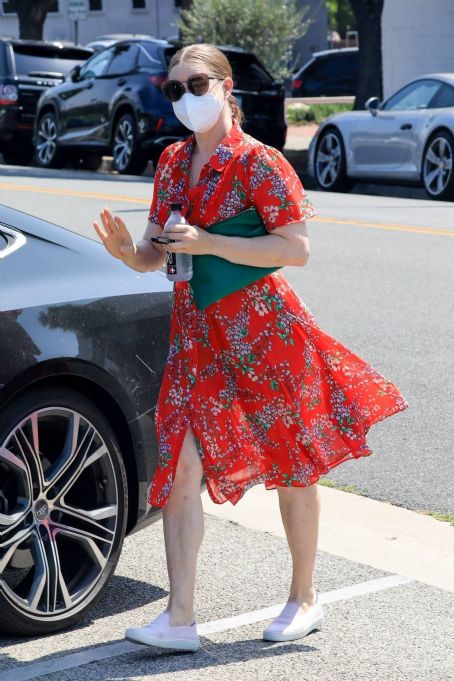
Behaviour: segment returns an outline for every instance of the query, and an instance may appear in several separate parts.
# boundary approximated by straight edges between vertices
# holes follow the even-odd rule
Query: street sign
[[[87,16],[87,4],[86,0],[67,0],[68,16],[68,20],[74,21],[85,20]]]

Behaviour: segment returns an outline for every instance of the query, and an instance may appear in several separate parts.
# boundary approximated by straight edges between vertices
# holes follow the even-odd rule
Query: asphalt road
[[[395,197],[337,194],[308,191],[320,214],[308,223],[312,251],[309,263],[305,268],[286,268],[286,275],[325,331],[335,337],[396,383],[410,404],[409,409],[373,427],[368,436],[375,454],[367,459],[347,462],[332,471],[328,477],[337,483],[353,485],[367,496],[412,509],[454,513],[454,352],[454,204]],[[104,205],[123,218],[136,239],[141,238],[147,221],[147,210],[152,193],[152,177],[124,178],[114,175],[1,166],[0,174],[0,199],[3,203],[34,214],[91,238],[97,239],[92,223]]]
[[[144,624],[164,609],[168,590],[161,521],[127,539],[116,573],[103,599],[78,626],[53,636],[5,640],[0,643],[0,681],[43,679],[50,681],[113,681],[157,679],[195,681],[246,681],[250,679],[298,681],[454,681],[454,655],[452,649],[454,593],[398,574],[319,550],[314,578],[325,613],[324,626],[300,641],[273,644],[261,640],[262,630],[272,616],[268,610],[286,601],[292,566],[284,538],[206,514],[206,535],[199,558],[196,597],[196,609],[203,647],[196,655],[135,646],[123,640],[125,627]],[[346,463],[325,476],[341,484],[352,484],[367,496],[411,508],[453,513],[453,380],[454,205],[409,199],[309,192],[320,214],[308,224],[313,254],[307,268],[287,268],[287,276],[324,329],[360,355],[397,384],[411,405],[409,409],[375,426],[368,435],[375,455]],[[152,188],[151,178],[131,178],[1,167],[0,172],[0,201],[96,239],[91,223],[104,205],[124,218],[136,239],[143,235]],[[276,504],[275,493],[270,492],[270,504]],[[339,532],[348,519],[339,518]]]

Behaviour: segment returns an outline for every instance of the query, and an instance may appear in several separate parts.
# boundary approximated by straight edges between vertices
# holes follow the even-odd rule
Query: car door
[[[113,49],[109,48],[96,54],[83,65],[78,78],[76,82],[71,82],[60,92],[59,99],[61,140],[68,144],[83,142],[90,139],[96,139],[99,128],[102,124],[101,116],[100,95],[98,91],[100,80],[113,56]]]
[[[405,86],[391,97],[372,115],[362,117],[350,132],[350,143],[351,157],[350,172],[352,176],[374,177],[394,179],[413,179],[418,174],[414,159],[419,137],[427,119],[427,111],[431,101],[441,87],[441,83],[434,79],[428,78],[415,81]]]
[[[117,44],[113,49],[113,55],[103,75],[99,80],[100,110],[100,115],[103,126],[102,132],[103,138],[107,143],[110,139],[111,115],[121,99],[131,101],[133,87],[140,49],[137,43],[133,42],[129,43],[125,43]]]

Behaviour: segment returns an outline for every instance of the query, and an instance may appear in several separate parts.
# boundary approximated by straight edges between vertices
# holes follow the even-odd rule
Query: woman
[[[196,306],[189,281],[175,283],[169,353],[155,417],[160,457],[150,490],[149,503],[163,508],[163,525],[171,595],[166,610],[145,627],[128,629],[125,636],[132,641],[174,649],[196,650],[200,645],[193,608],[196,562],[203,535],[203,518],[200,490],[203,475],[212,501],[237,503],[247,489],[260,482],[278,491],[280,510],[294,566],[288,601],[280,616],[263,631],[266,640],[294,640],[321,626],[324,615],[312,580],[317,548],[320,501],[317,479],[342,462],[371,454],[364,437],[371,425],[409,406],[396,387],[368,364],[323,331],[281,273],[275,271],[201,310]],[[153,198],[144,238],[135,245],[122,220],[105,209],[101,215],[103,229],[95,222],[96,231],[110,253],[138,271],[147,272],[163,266],[167,252],[216,255],[234,263],[265,267],[307,264],[310,252],[305,221],[316,213],[297,176],[281,153],[245,134],[241,129],[242,115],[233,95],[232,69],[226,57],[212,45],[201,44],[185,47],[173,56],[163,92],[172,101],[175,114],[195,134],[164,149],[156,169]],[[269,233],[251,238],[224,236],[207,232],[206,227],[255,206]],[[165,231],[174,242],[162,247],[148,238],[160,235],[170,213],[170,203],[181,203],[189,224],[178,224]]]

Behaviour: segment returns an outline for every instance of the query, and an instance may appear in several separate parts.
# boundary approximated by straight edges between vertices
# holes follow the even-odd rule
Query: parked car
[[[408,83],[382,103],[377,97],[370,98],[365,104],[367,110],[347,112],[331,115],[322,122],[310,144],[308,158],[308,172],[315,177],[320,188],[327,191],[348,191],[358,180],[423,186],[431,199],[454,200],[454,72],[424,75]]]
[[[18,211],[0,205],[0,630],[8,634],[38,635],[65,628],[79,620],[102,595],[119,559],[124,537],[160,517],[160,510],[147,504],[147,490],[158,458],[153,417],[167,352],[170,326],[171,284],[162,272],[138,273],[110,256],[100,243]]]
[[[33,130],[37,104],[40,94],[48,88],[61,83],[75,66],[84,62],[93,54],[93,50],[58,43],[5,39],[0,39],[0,148],[5,162],[12,163],[30,160],[33,153]]]
[[[76,67],[68,81],[43,94],[39,102],[34,138],[37,163],[44,167],[59,167],[69,152],[98,155],[98,163],[103,154],[112,154],[115,168],[121,173],[140,174],[150,159],[156,162],[165,147],[174,141],[186,138],[189,132],[175,116],[170,102],[163,96],[160,86],[166,78],[170,59],[178,48],[167,41],[134,39],[120,42],[97,53],[80,68]],[[245,131],[265,142],[280,149],[284,147],[287,127],[284,112],[285,93],[283,86],[275,81],[253,54],[234,48],[221,48],[233,65],[235,76],[234,92],[246,115]]]
[[[313,53],[311,60],[298,70],[293,76],[291,90],[293,97],[338,96],[356,96],[359,73],[359,48],[341,48]]]
[[[108,34],[99,36],[94,40],[88,43],[87,43],[85,47],[91,49],[95,52],[99,51],[107,47],[110,47],[115,44],[129,39],[153,39],[153,36],[146,34],[125,34]]]

